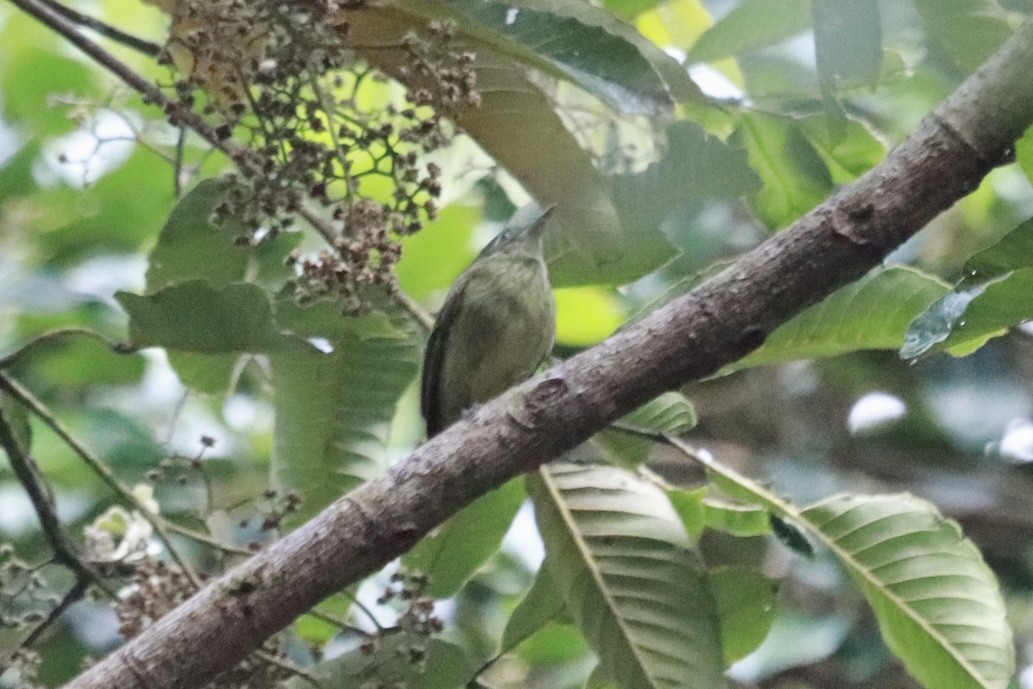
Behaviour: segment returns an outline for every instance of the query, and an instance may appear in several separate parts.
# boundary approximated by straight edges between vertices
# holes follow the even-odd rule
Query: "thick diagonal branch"
[[[882,258],[976,186],[993,167],[1009,160],[1013,144],[1033,119],[1033,24],[1026,24],[995,56],[922,122],[917,131],[889,154],[884,162],[786,230],[748,254],[724,272],[625,331],[504,395],[426,444],[382,476],[334,503],[316,518],[210,586],[69,685],[76,689],[197,687],[232,665],[316,602],[383,566],[464,505],[510,478],[578,444],[611,421],[663,391],[714,372],[758,346],[776,326],[876,266]]]

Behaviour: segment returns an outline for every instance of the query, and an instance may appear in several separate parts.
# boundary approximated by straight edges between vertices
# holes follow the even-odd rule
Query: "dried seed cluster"
[[[188,576],[177,566],[168,562],[153,560],[144,560],[135,565],[130,584],[126,587],[115,602],[114,609],[119,621],[119,632],[127,639],[135,637],[196,592]]]
[[[233,156],[239,172],[232,190],[214,212],[216,220],[243,224],[242,242],[256,242],[291,227],[298,213],[326,218],[317,225],[330,246],[322,253],[296,261],[298,299],[305,301],[329,294],[340,298],[347,312],[361,312],[366,306],[361,295],[362,286],[394,286],[393,268],[400,256],[399,238],[419,231],[426,220],[435,218],[441,187],[440,168],[422,162],[426,153],[448,144],[455,132],[447,116],[459,108],[479,105],[473,53],[453,47],[456,26],[448,22],[433,22],[419,35],[410,32],[395,48],[407,57],[396,74],[410,88],[384,106],[385,79],[347,49],[346,26],[334,20],[340,11],[363,3],[332,0],[286,3],[275,0],[160,0],[174,20],[165,54],[181,76],[174,86],[180,102],[200,112],[223,138],[244,144]],[[371,88],[375,83],[380,102],[372,105]]]
[[[391,576],[391,582],[377,601],[382,604],[397,600],[405,604],[399,615],[397,628],[389,630],[392,635],[390,641],[380,635],[369,635],[363,642],[360,649],[363,654],[377,659],[368,667],[369,680],[362,685],[363,689],[385,689],[396,686],[392,672],[387,669],[396,658],[410,666],[416,666],[419,671],[424,671],[427,655],[427,645],[431,637],[441,632],[445,624],[434,612],[434,600],[423,594],[429,581],[425,574],[401,569]],[[400,639],[393,634],[402,634]]]

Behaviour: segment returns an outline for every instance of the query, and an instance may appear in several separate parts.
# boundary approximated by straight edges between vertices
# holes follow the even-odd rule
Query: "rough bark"
[[[917,131],[891,152],[882,164],[712,279],[635,325],[499,398],[424,445],[379,478],[337,501],[314,519],[214,583],[68,685],[77,689],[198,687],[239,660],[318,601],[380,568],[474,498],[578,444],[609,422],[661,392],[717,370],[757,347],[776,326],[871,269],[889,252],[978,185],[992,168],[1009,160],[1014,142],[1033,120],[1033,23],[1027,23],[976,73],[921,123]]]

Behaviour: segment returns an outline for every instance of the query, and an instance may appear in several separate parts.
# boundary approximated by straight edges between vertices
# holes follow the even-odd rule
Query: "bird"
[[[530,377],[551,351],[555,337],[555,307],[543,250],[543,238],[548,219],[556,206],[542,207],[533,201],[516,212],[504,228],[479,254],[453,284],[447,295],[430,334],[423,362],[421,393],[421,407],[429,439],[460,419],[467,409],[490,400],[514,385]]]

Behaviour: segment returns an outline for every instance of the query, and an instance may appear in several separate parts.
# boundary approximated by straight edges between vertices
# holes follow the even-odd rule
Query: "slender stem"
[[[6,415],[0,409],[0,445],[4,450],[15,475],[25,490],[40,522],[42,530],[54,553],[55,561],[71,569],[84,585],[95,584],[111,597],[115,596],[114,590],[107,586],[98,572],[81,557],[75,545],[65,531],[57,514],[53,491],[36,462],[19,440],[15,431]]]
[[[430,331],[433,327],[435,320],[421,305],[399,287],[395,284],[391,290],[391,295],[396,302],[416,320],[425,330]]]
[[[120,354],[136,352],[136,348],[127,343],[115,341],[100,333],[91,329],[78,327],[67,327],[50,330],[38,335],[11,353],[0,357],[0,370],[12,365],[32,349],[46,342],[72,336],[83,336],[95,339],[107,346],[114,352]]]
[[[150,511],[148,507],[133,494],[132,490],[121,482],[104,462],[81,443],[53,414],[47,407],[27,389],[5,374],[0,373],[0,388],[15,398],[30,410],[59,437],[115,492],[134,507],[153,528],[172,558],[196,587],[200,589],[201,581],[190,565],[174,546],[171,535],[165,521]]]
[[[33,630],[20,644],[21,648],[30,648],[40,639],[43,634],[64,612],[69,607],[83,597],[88,587],[88,582],[79,579],[73,586],[50,612],[46,618],[37,626]]]
[[[161,107],[171,122],[189,127],[211,145],[225,152],[234,159],[243,154],[243,150],[220,135],[198,115],[182,105],[169,98],[158,88],[97,44],[81,34],[76,25],[54,9],[44,0],[10,0],[14,5],[56,32],[99,64],[109,70],[130,87],[140,93],[146,101]]]
[[[95,18],[81,13],[60,3],[49,0],[40,0],[42,4],[47,6],[57,13],[74,23],[83,26],[125,46],[151,57],[158,57],[162,52],[162,46],[126,33]]]

